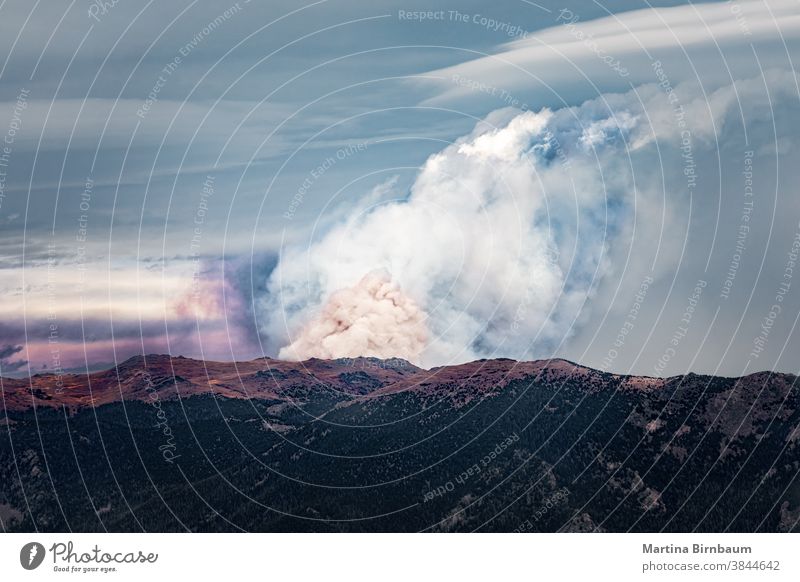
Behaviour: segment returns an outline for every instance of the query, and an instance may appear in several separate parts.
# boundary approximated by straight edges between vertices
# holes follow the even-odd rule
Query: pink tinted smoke
[[[372,272],[363,277],[356,285],[334,292],[318,316],[305,326],[291,344],[281,349],[279,357],[284,359],[301,360],[313,357],[327,359],[364,356],[383,358],[397,357],[417,362],[427,342],[428,332],[425,323],[426,315],[414,301],[402,292],[386,272]]]

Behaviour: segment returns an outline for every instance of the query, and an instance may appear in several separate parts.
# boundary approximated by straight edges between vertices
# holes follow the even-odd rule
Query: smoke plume
[[[428,334],[425,325],[425,315],[413,300],[404,295],[397,285],[393,284],[388,273],[374,272],[365,276],[355,286],[337,291],[330,297],[321,314],[304,327],[293,343],[280,351],[279,358],[301,360],[313,357],[328,359],[332,358],[365,356],[382,358],[401,357],[411,361],[417,361],[425,346]]]
[[[571,313],[586,295],[586,283],[578,287],[567,281],[559,259],[559,247],[570,235],[565,224],[559,241],[550,229],[569,214],[563,204],[548,204],[540,172],[555,146],[546,129],[554,116],[548,109],[537,113],[506,110],[491,115],[468,136],[427,159],[405,201],[380,205],[333,228],[322,239],[305,248],[286,248],[268,284],[266,313],[273,314],[266,331],[270,337],[284,337],[281,358],[372,356],[401,356],[427,364],[466,359],[498,352],[520,354],[518,336],[550,342],[564,328],[556,321]],[[602,248],[601,242],[580,259],[575,277],[591,280]],[[363,277],[377,269],[386,273],[385,278]],[[403,291],[388,285],[389,276]],[[310,315],[309,308],[322,310]]]
[[[601,280],[613,280],[619,269],[634,273],[646,246],[657,245],[662,267],[677,257],[672,240],[636,239],[636,252],[631,252],[635,224],[637,233],[671,228],[665,193],[669,191],[672,205],[688,199],[692,184],[685,156],[713,146],[715,134],[736,101],[733,96],[755,91],[756,79],[720,90],[708,98],[698,87],[646,85],[626,94],[606,95],[577,107],[534,112],[505,109],[492,113],[469,134],[427,159],[408,192],[395,192],[392,202],[360,206],[357,212],[307,244],[285,247],[267,283],[267,293],[261,304],[265,333],[286,358],[370,355],[408,357],[428,366],[488,357],[528,358],[552,354],[584,319]],[[788,86],[789,79],[775,79],[775,86]],[[679,119],[674,102],[682,104]],[[366,276],[378,269],[387,274]],[[391,182],[383,188],[399,188]]]

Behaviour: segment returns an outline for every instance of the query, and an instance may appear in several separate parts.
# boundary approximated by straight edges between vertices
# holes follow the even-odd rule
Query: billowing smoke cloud
[[[411,325],[400,325],[394,314],[383,314],[383,305],[369,289],[389,283],[364,276],[379,268],[426,314],[427,342],[418,360],[426,366],[490,357],[526,358],[552,354],[587,316],[586,304],[596,293],[599,282],[619,270],[634,271],[638,259],[630,247],[633,225],[670,230],[670,205],[688,201],[695,168],[688,163],[701,148],[711,149],[739,95],[754,94],[764,80],[743,81],[706,97],[697,86],[644,85],[626,94],[606,95],[577,107],[532,112],[506,109],[493,112],[471,132],[426,161],[408,193],[398,192],[390,203],[360,206],[357,213],[307,245],[285,247],[267,285],[267,294],[262,303],[266,335],[283,347],[281,357],[377,355],[414,357],[418,353],[422,320],[415,314]],[[678,255],[666,240],[654,240],[662,269]],[[770,80],[771,86],[791,87],[791,75],[778,74]]]
[[[425,315],[413,300],[404,295],[386,272],[374,272],[367,275],[354,286],[333,293],[319,316],[308,324],[293,343],[280,351],[279,358],[302,360],[313,357],[326,358],[369,356],[383,358],[400,357],[416,362],[426,345],[428,333],[425,324]]]
[[[592,192],[580,213],[589,231],[576,249],[575,201],[549,200],[540,171],[554,165],[554,172],[565,174],[557,152],[568,144],[559,144],[548,128],[554,121],[554,113],[505,110],[492,114],[470,134],[427,160],[405,200],[377,206],[340,224],[307,248],[286,248],[269,282],[265,312],[269,316],[267,335],[285,338],[280,357],[371,355],[409,357],[427,364],[466,360],[485,355],[523,355],[532,341],[545,345],[565,333],[587,293],[603,250],[603,224],[588,215],[599,211],[606,201],[602,191]],[[385,271],[408,297],[384,312],[384,303],[374,292],[384,293],[387,282],[364,276],[378,269]],[[412,300],[427,314],[424,324],[431,333],[420,359],[423,323],[418,314],[407,312]],[[580,249],[581,258],[572,265],[571,256]],[[321,315],[309,311],[322,307]]]

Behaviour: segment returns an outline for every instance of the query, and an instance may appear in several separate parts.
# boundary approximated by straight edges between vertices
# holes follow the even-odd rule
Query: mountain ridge
[[[267,358],[243,362],[210,362],[160,355],[134,357],[98,374],[62,377],[61,393],[55,394],[53,375],[3,385],[0,425],[7,437],[0,444],[0,508],[3,529],[14,531],[503,531],[798,531],[800,520],[800,398],[796,376],[763,372],[736,379],[692,374],[663,378],[615,375],[560,360],[487,360],[423,370],[401,360],[351,359],[284,362]]]
[[[549,382],[579,381],[587,391],[607,389],[650,391],[660,389],[683,378],[744,380],[782,378],[788,381],[797,377],[792,374],[764,371],[733,378],[691,373],[667,377],[642,376],[601,371],[561,358],[520,361],[507,358],[486,359],[425,369],[400,358],[381,359],[370,357],[344,358],[329,360],[314,358],[296,362],[264,357],[242,361],[202,360],[164,354],[141,354],[130,357],[111,368],[86,374],[65,374],[39,373],[26,378],[0,378],[5,409],[18,410],[39,406],[62,406],[72,409],[129,400],[173,399],[204,395],[241,399],[306,400],[312,390],[330,391],[354,398],[365,397],[375,398],[407,392],[431,396],[450,395],[463,405],[475,398],[495,393],[514,381],[534,378]]]

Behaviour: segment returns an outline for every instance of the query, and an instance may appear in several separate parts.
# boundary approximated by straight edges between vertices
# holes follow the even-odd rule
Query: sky
[[[375,2],[87,1],[8,1],[0,6],[0,375],[102,368],[135,354],[156,352],[210,359],[401,356],[427,367],[493,357],[524,359],[561,357],[613,372],[665,376],[694,372],[737,376],[765,369],[797,373],[800,225],[798,129],[800,94],[793,61],[800,56],[800,15],[793,0],[748,0],[707,3],[615,1]]]

